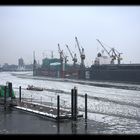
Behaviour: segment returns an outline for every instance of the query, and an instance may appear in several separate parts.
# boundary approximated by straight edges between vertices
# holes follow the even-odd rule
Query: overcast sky
[[[77,36],[80,44],[85,50],[86,57],[85,64],[90,66],[94,60],[96,56],[98,51],[102,50],[101,45],[95,40],[98,39],[103,42],[108,46],[116,48],[118,51],[123,53],[123,63],[140,63],[140,6],[0,6],[0,64],[6,63],[13,64],[18,64],[18,58],[22,57],[26,64],[32,63],[33,59],[33,50],[36,54],[36,59],[41,63],[44,56],[51,57],[51,51],[54,51],[54,57],[59,57],[58,52],[58,48],[57,44],[59,43],[61,48],[69,57],[69,63],[71,63],[71,58],[65,44],[68,44],[72,52],[76,52],[79,58],[79,52],[77,47],[75,47],[75,36]],[[108,50],[110,49],[106,46],[105,46]]]

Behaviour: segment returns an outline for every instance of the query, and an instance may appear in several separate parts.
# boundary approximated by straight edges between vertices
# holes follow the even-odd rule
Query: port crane
[[[66,65],[68,60],[67,57],[69,56],[65,56],[63,52],[64,51],[60,49],[60,45],[58,43],[58,50],[60,55],[61,67],[61,77],[64,77],[64,73],[66,72],[64,72],[66,68]],[[65,64],[63,64],[63,60],[65,60]]]
[[[60,56],[60,60],[63,64],[63,60],[65,60],[65,64],[66,64],[68,60],[67,57],[69,56],[64,55],[63,50],[60,49],[60,45],[58,43],[58,49]]]
[[[111,64],[114,64],[114,60],[118,59],[116,60],[118,60],[118,64],[120,64],[120,62],[122,59],[120,55],[123,53],[119,53],[115,48],[111,48],[110,51],[107,51],[107,50],[103,45],[100,40],[96,39],[104,49],[106,51],[110,58],[113,58],[111,60]]]
[[[63,55],[63,50],[60,49],[60,45],[58,43],[58,51],[60,55],[60,60],[63,65],[63,58],[64,60]]]
[[[84,67],[85,66],[84,62],[85,58],[84,50],[83,46],[81,51],[77,37],[75,37],[76,42],[79,50],[81,61],[81,66]]]
[[[74,57],[70,50],[67,44],[66,46],[72,58],[73,63],[74,67],[75,67],[77,60],[76,54],[75,52]]]

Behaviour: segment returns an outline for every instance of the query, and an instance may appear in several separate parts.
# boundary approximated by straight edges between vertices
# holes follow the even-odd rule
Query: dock
[[[27,112],[38,115],[39,116],[46,118],[48,118],[56,120],[60,119],[58,120],[62,121],[60,120],[65,120],[72,119],[72,116],[71,111],[70,111],[66,109],[60,108],[59,113],[59,117],[58,114],[58,108],[56,107],[49,106],[45,105],[42,105],[37,103],[22,101],[23,102],[17,101],[17,105],[14,104],[14,106],[11,106],[15,109],[21,110],[22,111]],[[79,118],[83,117],[83,114],[78,114],[77,117]]]
[[[77,90],[76,88],[72,89],[71,90],[71,108],[69,110],[65,108],[60,105],[60,97],[61,96],[57,95],[57,104],[58,105],[54,106],[49,105],[49,102],[44,102],[47,104],[42,104],[30,101],[24,100],[23,100],[21,92],[21,85],[19,88],[19,98],[15,98],[15,96],[10,96],[13,94],[9,94],[7,93],[12,93],[12,83],[10,83],[11,87],[9,91],[6,89],[9,87],[4,86],[3,89],[3,97],[0,98],[0,105],[2,105],[3,106],[5,111],[9,108],[17,109],[25,112],[30,113],[46,118],[50,118],[54,120],[60,121],[65,120],[77,120],[79,118],[83,117],[83,114],[79,114],[78,107]],[[85,110],[86,113],[85,114],[86,120],[87,118],[87,106],[86,108],[87,100],[85,106],[86,107]],[[85,100],[87,98],[86,96]]]

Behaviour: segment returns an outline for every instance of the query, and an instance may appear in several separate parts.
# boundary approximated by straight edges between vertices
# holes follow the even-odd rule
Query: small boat
[[[32,86],[34,85],[28,85],[27,90],[28,90],[41,91],[43,91],[43,88]]]

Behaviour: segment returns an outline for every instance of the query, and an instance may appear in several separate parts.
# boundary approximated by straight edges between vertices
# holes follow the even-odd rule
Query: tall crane
[[[69,57],[65,55],[64,54],[63,50],[60,49],[60,45],[58,43],[58,48],[60,55],[60,59],[63,63],[63,59],[65,63],[66,64],[68,60],[67,58]]]
[[[85,56],[84,52],[84,48],[83,47],[81,51],[77,37],[75,37],[76,42],[79,50],[81,61],[81,66],[86,66],[84,64]]]
[[[61,68],[60,73],[61,77],[65,76],[64,75],[64,71],[63,58],[63,50],[60,49],[60,45],[58,43],[58,51],[60,55]]]
[[[114,59],[115,61],[116,57],[112,52],[112,55],[110,54],[112,50],[112,49],[109,51],[107,51],[107,50],[103,45],[98,39],[96,39],[100,44],[107,53],[111,59],[111,64],[114,64]]]
[[[63,50],[60,49],[60,45],[58,44],[58,50],[60,54],[60,61],[61,61],[61,72],[62,72],[62,77],[64,77],[64,72],[66,68],[66,65],[68,60],[67,58],[68,56],[64,55]],[[63,63],[63,60],[64,60],[64,63]],[[65,63],[65,64],[64,64]]]
[[[58,51],[60,55],[60,60],[62,64],[63,62],[63,50],[60,49],[60,45],[58,43]]]
[[[110,54],[100,41],[101,40],[96,39],[100,44],[110,57],[111,57]]]
[[[72,54],[67,44],[66,46],[72,58],[73,64],[75,67],[77,60],[76,54],[75,52],[74,57]]]
[[[110,57],[112,58],[111,63],[114,64],[114,60],[118,59],[116,60],[118,60],[118,64],[120,64],[120,62],[122,59],[120,55],[123,53],[119,53],[115,48],[111,48],[110,51],[107,51],[107,50],[99,40],[97,38],[97,40],[107,53],[109,56]]]

